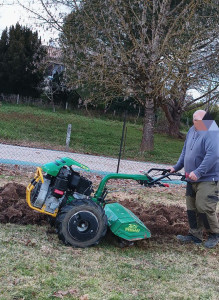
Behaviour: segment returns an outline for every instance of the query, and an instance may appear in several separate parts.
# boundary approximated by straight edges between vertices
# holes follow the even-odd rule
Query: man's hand
[[[175,171],[176,170],[172,167],[169,168],[170,172],[170,173],[174,173]]]
[[[194,181],[197,181],[198,179],[194,172],[191,172],[188,177],[190,177],[188,178]]]

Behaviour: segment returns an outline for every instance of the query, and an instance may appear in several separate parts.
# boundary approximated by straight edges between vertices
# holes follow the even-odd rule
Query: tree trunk
[[[180,133],[180,123],[182,111],[181,110],[179,107],[173,107],[172,105],[171,109],[168,105],[169,104],[163,104],[162,107],[168,122],[168,134],[171,136],[179,138],[183,138],[184,135]]]
[[[54,101],[53,92],[51,92],[51,103],[53,112],[55,113],[55,106]]]
[[[179,130],[180,124],[179,120],[173,120],[173,122],[169,123],[168,126],[168,134],[173,137],[178,137],[180,136],[180,132]]]
[[[142,139],[140,149],[141,152],[148,151],[150,151],[154,149],[154,103],[153,99],[146,99],[144,109],[144,113],[143,130]]]

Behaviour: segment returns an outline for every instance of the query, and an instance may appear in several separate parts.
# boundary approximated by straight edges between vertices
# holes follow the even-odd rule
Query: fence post
[[[71,132],[72,125],[70,124],[68,124],[67,132],[66,139],[66,151],[69,151],[69,146],[70,142]]]
[[[17,99],[16,103],[19,104],[19,94],[17,94]]]
[[[125,128],[124,140],[123,145],[123,156],[125,152],[126,143],[127,131],[127,125]]]
[[[119,168],[121,157],[122,150],[123,144],[124,136],[126,125],[126,121],[127,111],[125,111],[123,125],[122,136],[120,146],[120,148],[118,162],[117,169],[117,173],[119,172]]]

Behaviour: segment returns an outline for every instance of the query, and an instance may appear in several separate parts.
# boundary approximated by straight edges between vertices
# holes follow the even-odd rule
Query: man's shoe
[[[181,235],[177,235],[176,237],[180,242],[185,243],[190,243],[201,244],[202,242],[202,240],[190,234],[185,236]]]
[[[207,248],[212,248],[216,246],[219,242],[219,234],[210,234],[207,241],[204,243],[204,246]]]

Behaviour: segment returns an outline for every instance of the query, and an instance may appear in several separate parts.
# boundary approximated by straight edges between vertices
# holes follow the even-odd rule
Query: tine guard
[[[110,204],[106,204],[104,209],[107,216],[108,221],[108,225],[111,231],[116,235],[126,240],[131,241],[142,240],[140,239],[150,238],[151,236],[150,230],[146,227],[142,221],[128,209],[118,203],[112,203]]]

